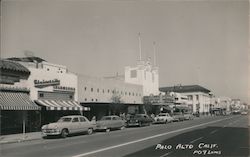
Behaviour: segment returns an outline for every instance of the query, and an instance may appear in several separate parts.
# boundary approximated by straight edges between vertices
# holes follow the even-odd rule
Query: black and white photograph
[[[0,157],[192,157],[250,157],[250,81],[249,0],[1,0],[0,6]]]

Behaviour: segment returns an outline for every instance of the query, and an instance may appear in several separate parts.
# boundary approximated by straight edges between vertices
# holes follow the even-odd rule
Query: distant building
[[[168,93],[169,92],[174,92],[179,93],[184,96],[186,96],[188,100],[184,102],[187,102],[188,106],[190,106],[193,112],[206,113],[208,113],[210,110],[210,103],[211,105],[210,98],[210,90],[198,85],[188,85],[182,86],[184,85],[180,85],[176,86],[166,87],[161,87],[160,90],[162,92]]]

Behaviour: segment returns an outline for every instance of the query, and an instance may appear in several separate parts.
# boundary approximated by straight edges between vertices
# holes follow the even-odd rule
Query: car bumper
[[[127,126],[139,126],[139,122],[135,122],[137,123],[127,123]]]
[[[42,130],[42,135],[46,136],[45,135],[47,136],[52,135],[60,135],[61,133],[61,131],[59,130]]]

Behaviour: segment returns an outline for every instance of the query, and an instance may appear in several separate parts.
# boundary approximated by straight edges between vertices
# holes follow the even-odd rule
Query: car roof
[[[109,116],[102,116],[105,117],[119,117],[115,115],[111,115]]]
[[[66,116],[63,116],[63,118],[70,118],[79,117],[83,117],[85,116],[77,115],[70,115]],[[61,118],[62,118],[62,117],[61,116]]]

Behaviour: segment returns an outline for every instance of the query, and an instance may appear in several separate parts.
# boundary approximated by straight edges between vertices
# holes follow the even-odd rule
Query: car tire
[[[139,122],[139,127],[142,127],[142,122]]]
[[[110,132],[110,128],[108,128],[104,131],[109,132]]]
[[[66,138],[67,137],[69,133],[67,129],[63,129],[61,132],[61,136],[62,138]]]
[[[88,135],[91,135],[93,133],[93,129],[91,128],[89,128],[87,132]]]

